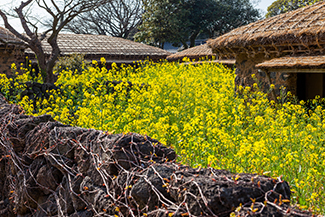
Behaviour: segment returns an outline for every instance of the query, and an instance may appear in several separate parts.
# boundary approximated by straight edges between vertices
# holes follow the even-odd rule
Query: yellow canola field
[[[21,104],[28,113],[37,112],[38,115],[46,113],[53,115],[55,119],[64,123],[87,128],[94,128],[112,133],[135,132],[150,136],[175,149],[179,156],[179,161],[194,167],[205,167],[209,166],[220,169],[225,169],[235,172],[256,173],[276,177],[283,175],[282,179],[288,181],[293,191],[292,203],[298,203],[301,208],[311,208],[318,212],[325,213],[325,192],[324,187],[325,179],[325,118],[325,109],[316,104],[322,100],[313,100],[316,107],[308,112],[303,102],[295,103],[289,101],[279,104],[268,100],[266,94],[260,92],[257,83],[251,88],[237,87],[237,95],[234,86],[235,72],[221,65],[206,63],[199,65],[189,65],[174,63],[153,63],[146,61],[136,67],[126,66],[119,68],[113,63],[111,71],[97,66],[85,68],[82,72],[62,71],[56,83],[60,87],[60,91],[54,91],[48,100],[38,101],[35,109],[27,97],[20,99],[18,94],[17,102]],[[11,80],[4,76],[0,77],[1,92],[8,92],[10,82],[14,85],[31,78],[27,73]]]

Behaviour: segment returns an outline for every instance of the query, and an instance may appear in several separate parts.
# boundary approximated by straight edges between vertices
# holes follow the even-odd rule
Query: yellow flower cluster
[[[304,102],[298,103],[287,102],[280,104],[268,100],[267,95],[261,92],[256,84],[251,87],[238,87],[235,95],[234,72],[221,65],[210,63],[195,65],[162,62],[156,63],[146,61],[134,66],[127,66],[117,67],[115,63],[109,71],[105,68],[99,68],[98,64],[81,72],[61,71],[56,84],[61,89],[52,92],[50,98],[38,103],[36,108],[30,109],[30,103],[24,98],[22,105],[26,111],[36,110],[39,114],[48,113],[53,115],[55,119],[65,123],[88,128],[94,128],[111,132],[119,133],[132,131],[150,136],[175,149],[179,156],[179,161],[195,167],[213,167],[238,172],[265,174],[269,176],[276,177],[283,175],[283,179],[288,181],[294,193],[291,201],[301,206],[310,208],[325,213],[325,145],[325,109],[316,105],[314,109],[307,111]],[[0,85],[8,83],[5,77],[0,77]],[[105,59],[101,59],[101,63],[105,63]]]

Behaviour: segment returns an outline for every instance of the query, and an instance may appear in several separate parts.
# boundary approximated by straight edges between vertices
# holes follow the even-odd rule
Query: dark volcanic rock
[[[307,216],[312,215],[292,208],[287,202],[290,198],[290,189],[287,182],[253,174],[233,174],[225,170],[205,169],[195,169],[175,163],[176,155],[173,150],[164,146],[158,141],[149,137],[133,133],[112,135],[106,132],[69,126],[55,121],[48,115],[36,117],[24,115],[24,111],[17,105],[10,105],[0,96],[0,185],[2,189],[0,193],[0,216],[115,216],[222,216],[229,216],[232,211],[239,215],[278,216]],[[282,203],[273,203],[277,200]]]

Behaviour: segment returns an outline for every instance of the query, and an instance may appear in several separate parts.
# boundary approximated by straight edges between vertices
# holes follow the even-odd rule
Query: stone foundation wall
[[[8,76],[12,76],[11,65],[13,63],[15,63],[18,69],[19,69],[21,63],[25,63],[25,61],[24,54],[22,50],[10,50],[6,49],[6,50],[0,48],[0,73],[6,74]]]
[[[237,56],[236,61],[236,75],[235,82],[236,86],[240,85],[245,86],[252,86],[256,81],[252,78],[252,74],[255,74],[257,80],[259,84],[264,92],[268,92],[270,89],[270,84],[269,79],[266,72],[256,68],[255,65],[259,63],[263,62],[272,58],[273,57],[267,58],[265,57],[264,53],[257,54],[253,57],[249,57],[246,53],[242,53]],[[281,86],[286,87],[285,92],[289,91],[296,96],[297,92],[297,74],[293,73],[282,73],[269,71],[269,75],[271,83],[275,85],[275,93],[278,97],[280,94],[280,90]]]

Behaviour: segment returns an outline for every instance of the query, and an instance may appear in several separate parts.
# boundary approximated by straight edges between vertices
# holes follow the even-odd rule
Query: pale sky
[[[257,8],[261,10],[263,16],[264,14],[265,16],[267,9],[267,7],[271,5],[274,0],[251,0],[255,6]],[[22,0],[1,0],[0,4],[0,8],[6,10],[19,6]],[[10,19],[10,23],[20,32],[24,31],[23,30],[18,19]],[[44,17],[44,14],[41,9],[40,11],[38,8],[38,11],[31,11],[35,16],[39,18]],[[0,16],[0,26],[4,26],[2,18]]]
[[[2,9],[6,11],[10,11],[12,13],[16,15],[16,12],[12,11],[14,10],[9,10],[18,7],[21,3],[23,1],[27,1],[25,0],[0,0],[0,9]],[[29,11],[30,14],[41,20],[48,14],[38,7],[34,7],[30,8],[27,7],[25,8],[29,10],[23,10],[25,11]],[[14,28],[20,32],[23,32],[23,28],[21,26],[19,19],[15,19],[8,16],[9,22]],[[4,27],[4,24],[2,19],[0,16],[0,26]]]
[[[261,10],[262,10],[264,16],[266,14],[267,10],[267,8],[276,0],[261,0],[256,4],[256,8],[257,8]]]

